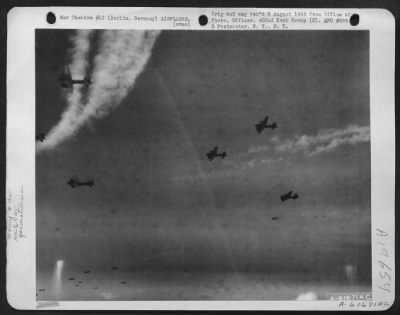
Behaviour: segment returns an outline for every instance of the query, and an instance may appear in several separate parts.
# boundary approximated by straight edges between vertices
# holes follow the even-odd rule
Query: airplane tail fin
[[[86,87],[92,83],[91,80],[92,79],[88,76],[85,76],[84,81],[83,79],[84,83],[84,84]]]
[[[222,152],[221,155],[222,158],[225,158],[227,156],[226,152]]]
[[[76,184],[75,186],[75,183],[71,180],[67,182],[68,186],[69,184],[71,188],[75,188]]]

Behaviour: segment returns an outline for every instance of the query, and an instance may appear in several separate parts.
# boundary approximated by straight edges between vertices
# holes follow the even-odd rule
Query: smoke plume
[[[133,87],[137,78],[143,70],[151,54],[153,46],[160,32],[159,31],[137,30],[106,30],[101,33],[97,53],[92,62],[91,83],[87,92],[86,101],[82,102],[84,87],[80,85],[73,87],[73,91],[67,97],[67,107],[60,120],[49,132],[44,142],[37,144],[37,152],[54,148],[66,140],[72,137],[85,125],[95,119],[99,119],[105,116],[118,106],[123,99]],[[73,39],[71,63],[69,67],[72,77],[82,78],[87,74],[89,63],[89,55],[92,31],[80,30]]]
[[[53,293],[55,294],[55,298],[56,300],[60,300],[62,297],[62,274],[63,270],[64,262],[63,260],[57,260],[54,271],[53,278]]]

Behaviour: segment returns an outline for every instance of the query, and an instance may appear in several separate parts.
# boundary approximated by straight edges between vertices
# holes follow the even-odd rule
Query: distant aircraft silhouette
[[[75,280],[76,279],[72,277],[68,279],[70,280],[71,281]]]
[[[35,140],[36,138],[36,142],[37,141],[43,142],[44,141],[46,137],[44,133],[39,133],[41,134],[36,135]]]
[[[280,197],[281,201],[283,202],[289,199],[298,199],[299,197],[297,193],[295,194],[294,195],[292,191],[289,191],[289,192],[281,196]]]
[[[280,218],[276,217],[272,217],[272,220],[278,220]]]
[[[70,72],[69,67],[65,67],[65,68],[64,72],[59,75],[58,81],[62,88],[64,88],[72,90],[74,84],[82,84],[86,86],[87,87],[92,83],[90,78],[89,76],[85,76],[84,79],[78,80],[73,80]]]
[[[91,271],[87,270],[83,272],[85,273],[83,274],[86,274],[91,273],[89,272]]]
[[[128,282],[125,281],[123,281],[119,283],[123,284],[126,284]]]
[[[47,291],[44,289],[39,289],[40,293],[41,292]]]
[[[226,152],[224,152],[218,153],[218,148],[216,145],[213,150],[209,151],[206,155],[207,155],[207,157],[210,161],[217,157],[221,157],[223,159],[227,156]]]
[[[267,115],[265,118],[255,125],[257,132],[260,133],[265,129],[267,128],[271,128],[273,130],[277,128],[277,126],[276,122],[273,123],[269,125],[267,123],[269,118]]]
[[[76,178],[72,178],[66,183],[72,187],[73,188],[81,186],[86,186],[93,187],[94,185],[94,180],[82,181]]]

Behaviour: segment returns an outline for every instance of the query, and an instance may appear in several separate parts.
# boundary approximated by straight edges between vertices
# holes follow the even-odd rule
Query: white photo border
[[[394,110],[395,42],[395,18],[389,11],[382,9],[281,9],[257,8],[256,11],[275,12],[311,11],[351,13],[360,15],[360,24],[356,27],[346,24],[289,24],[287,30],[368,30],[370,34],[370,102],[371,136],[371,200],[372,296],[374,304],[366,306],[356,302],[343,304],[339,301],[124,301],[36,301],[36,294],[35,167],[35,143],[32,136],[35,132],[35,29],[42,29],[183,29],[212,31],[211,25],[199,26],[198,17],[203,14],[207,15],[214,11],[226,12],[230,10],[241,11],[256,10],[253,8],[157,8],[63,7],[15,7],[8,12],[7,65],[7,166],[6,170],[7,228],[7,273],[7,298],[10,305],[17,309],[110,310],[325,310],[384,310],[390,308],[395,298],[394,278],[395,220],[395,114]],[[119,20],[109,21],[82,20],[78,21],[61,20],[59,16],[77,14],[82,15],[117,15],[121,14],[131,16],[187,16],[191,21],[190,26],[175,26],[169,22],[138,21],[134,23]],[[14,237],[11,232],[14,220],[20,220],[21,231]],[[46,15],[50,11],[57,16],[57,23],[51,25],[46,22]]]

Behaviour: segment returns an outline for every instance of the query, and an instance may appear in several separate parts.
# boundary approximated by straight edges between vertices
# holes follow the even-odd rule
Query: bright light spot
[[[316,300],[318,299],[317,295],[313,292],[312,291],[308,291],[310,292],[302,293],[295,299],[298,300],[307,301]]]
[[[348,281],[350,284],[354,284],[357,282],[358,278],[358,269],[356,265],[346,265],[345,267],[345,271],[346,277]]]
[[[103,292],[102,295],[105,299],[109,300],[114,298],[114,295],[110,292]]]
[[[64,264],[64,261],[62,260],[58,260],[56,263],[54,271],[53,280],[54,291],[56,299],[60,299],[62,292],[62,272]]]

